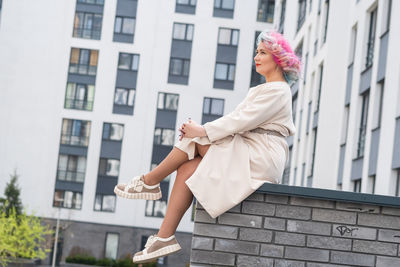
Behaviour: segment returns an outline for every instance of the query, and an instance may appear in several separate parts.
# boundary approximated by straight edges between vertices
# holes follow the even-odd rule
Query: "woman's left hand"
[[[181,133],[179,140],[182,140],[183,137],[191,138],[198,137],[207,136],[205,129],[200,125],[194,121],[192,121],[189,117],[188,122],[182,124],[182,125],[179,129],[179,130]]]

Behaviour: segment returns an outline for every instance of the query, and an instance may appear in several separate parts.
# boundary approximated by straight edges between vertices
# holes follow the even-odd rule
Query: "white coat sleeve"
[[[280,90],[272,89],[265,90],[260,90],[255,98],[247,101],[230,113],[211,122],[207,122],[203,126],[210,141],[212,142],[233,134],[250,130],[267,121],[276,115],[281,110],[284,108],[282,99],[285,95],[285,91],[281,89]]]

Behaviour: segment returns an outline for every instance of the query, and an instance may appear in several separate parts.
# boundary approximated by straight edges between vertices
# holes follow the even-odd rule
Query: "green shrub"
[[[69,263],[75,263],[91,265],[96,265],[97,261],[95,257],[86,255],[81,255],[77,254],[79,255],[70,256],[66,258],[66,262]]]

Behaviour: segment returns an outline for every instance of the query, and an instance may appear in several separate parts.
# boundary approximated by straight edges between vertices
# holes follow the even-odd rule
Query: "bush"
[[[81,255],[77,254],[77,255],[67,257],[66,260],[67,263],[75,263],[91,265],[96,265],[97,261],[95,257],[87,255]]]

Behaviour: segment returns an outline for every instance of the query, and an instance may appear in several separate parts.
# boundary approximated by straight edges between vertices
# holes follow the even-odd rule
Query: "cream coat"
[[[295,134],[296,130],[292,120],[292,99],[290,87],[286,82],[269,82],[250,88],[246,97],[232,112],[220,118],[203,125],[208,137],[184,138],[174,145],[187,153],[190,160],[194,158],[195,142],[203,145],[211,144],[206,154],[199,164],[196,170],[186,183],[198,201],[213,219],[244,200],[264,183],[280,183],[289,154],[288,146],[285,138]],[[256,128],[260,128],[278,131],[285,137],[258,133],[248,132]]]

